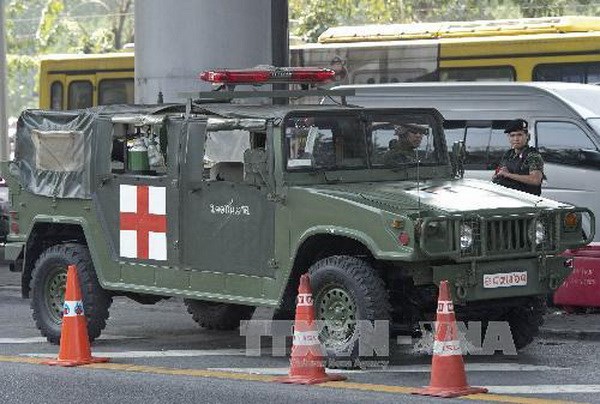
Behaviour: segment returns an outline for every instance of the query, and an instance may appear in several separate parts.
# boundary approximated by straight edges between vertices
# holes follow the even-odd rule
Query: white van
[[[361,85],[341,86],[336,88],[355,89],[355,96],[347,96],[347,103],[375,107],[432,107],[438,109],[445,118],[445,129],[449,150],[455,141],[464,140],[466,148],[465,177],[490,179],[509,143],[503,129],[508,120],[523,118],[529,122],[531,136],[530,145],[537,147],[545,161],[544,171],[546,178],[542,187],[542,195],[552,199],[590,208],[596,215],[596,229],[600,223],[600,86],[583,84],[551,82],[515,83],[440,83],[411,83],[376,85]],[[600,241],[600,232],[596,232],[595,241]]]

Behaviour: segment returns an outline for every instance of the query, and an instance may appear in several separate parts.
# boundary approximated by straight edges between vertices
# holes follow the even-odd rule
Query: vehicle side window
[[[113,131],[111,155],[111,172],[119,174],[131,173],[156,176],[161,175],[166,175],[167,171],[167,137],[166,128],[161,125],[149,125],[141,127],[135,127],[130,124],[124,124],[118,123],[113,126]]]
[[[515,81],[515,72],[513,67],[509,66],[491,66],[489,67],[449,68],[440,69],[439,76],[439,81]]]
[[[134,103],[134,80],[131,78],[126,78],[124,79],[104,79],[100,81],[98,88],[98,105],[120,104],[125,103]]]
[[[88,108],[93,106],[93,87],[91,81],[74,81],[69,84],[68,93],[68,109],[75,109]]]
[[[467,121],[458,120],[454,121],[444,121],[443,126],[444,130],[444,134],[446,139],[447,148],[451,156],[453,144],[457,141],[463,141],[464,143],[466,122]]]
[[[574,123],[568,122],[546,121],[546,122],[536,122],[537,146],[539,151],[546,162],[561,164],[576,165],[580,163],[580,150],[596,150],[595,146],[582,129]]]
[[[52,110],[63,110],[63,85],[60,81],[56,81],[51,84],[50,91],[50,106]]]
[[[466,153],[465,160],[465,168],[476,169],[487,169],[488,161],[487,154],[491,133],[491,125],[481,126],[472,126],[468,125],[466,129],[465,144],[465,149]]]
[[[461,121],[444,121],[444,130],[449,152],[454,142],[460,140],[464,140],[466,153],[465,160],[465,164],[469,170],[486,170],[493,169],[498,166],[499,162],[509,146],[504,131],[507,121]]]
[[[596,62],[590,63],[571,63],[549,64],[542,64],[535,66],[533,73],[533,81],[556,81],[582,83],[598,83],[600,80],[600,63]]]
[[[492,124],[492,129],[488,151],[488,169],[495,169],[499,164],[504,154],[509,148],[509,143],[507,136],[504,132],[504,130],[507,124],[507,121],[494,121]]]

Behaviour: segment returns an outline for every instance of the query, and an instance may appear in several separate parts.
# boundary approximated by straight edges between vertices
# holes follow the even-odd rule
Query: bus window
[[[74,81],[69,84],[68,93],[68,109],[73,109],[88,108],[93,106],[92,99],[93,101],[93,87],[91,81]]]
[[[56,81],[52,83],[50,90],[51,106],[50,106],[52,110],[62,110],[63,100],[63,85],[60,81]]]
[[[542,64],[535,66],[533,73],[533,81],[556,81],[582,83],[596,83],[600,82],[600,63],[594,62],[596,63],[572,63],[550,64]]]
[[[118,104],[125,103],[134,103],[134,82],[133,78],[124,78],[122,79],[104,79],[100,81],[98,88],[98,105]]]
[[[439,77],[440,81],[515,81],[515,72],[513,67],[509,66],[494,66],[492,67],[444,68],[440,69]]]

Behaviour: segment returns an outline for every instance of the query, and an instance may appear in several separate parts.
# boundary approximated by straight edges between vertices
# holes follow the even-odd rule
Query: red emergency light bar
[[[327,68],[297,67],[292,68],[290,67],[269,67],[267,68],[241,69],[230,69],[207,71],[202,72],[199,76],[200,79],[209,82],[219,84],[252,84],[291,83],[313,84],[329,82],[335,79],[335,71]]]

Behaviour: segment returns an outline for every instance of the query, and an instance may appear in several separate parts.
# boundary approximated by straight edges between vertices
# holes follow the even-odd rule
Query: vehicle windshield
[[[555,91],[560,95],[569,101],[580,106],[590,111],[592,115],[600,116],[600,103],[597,102],[600,97],[600,86],[594,85],[586,85],[573,89],[557,88]]]
[[[591,118],[587,120],[587,121],[597,134],[600,135],[600,117],[596,118]]]
[[[381,113],[361,111],[352,113],[325,114],[308,113],[289,115],[285,123],[285,143],[287,151],[287,169],[291,171],[296,170],[334,170],[380,168],[401,168],[414,166],[418,163],[425,165],[438,165],[447,164],[447,154],[442,135],[434,133],[434,122],[429,115]]]

